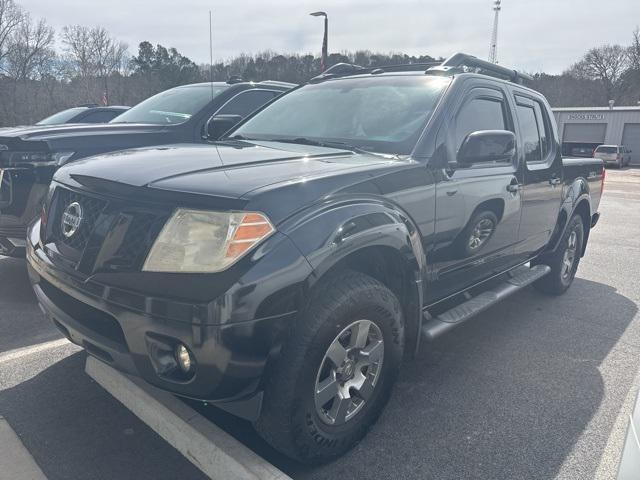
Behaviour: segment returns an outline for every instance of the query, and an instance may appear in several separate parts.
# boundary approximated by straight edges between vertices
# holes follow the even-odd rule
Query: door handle
[[[456,189],[452,190],[450,190],[446,191],[447,196],[453,196],[459,191]]]

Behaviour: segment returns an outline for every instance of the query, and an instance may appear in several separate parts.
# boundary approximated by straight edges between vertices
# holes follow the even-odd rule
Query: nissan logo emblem
[[[61,226],[63,235],[67,238],[72,237],[76,233],[80,226],[83,218],[83,211],[81,205],[77,202],[73,202],[66,207],[63,213],[62,218]]]

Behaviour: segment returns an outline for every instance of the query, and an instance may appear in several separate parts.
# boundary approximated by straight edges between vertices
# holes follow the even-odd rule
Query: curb
[[[138,379],[128,376],[89,356],[85,368],[86,373],[176,449],[207,476],[214,480],[292,480],[288,476],[259,456],[174,396],[145,383]]]

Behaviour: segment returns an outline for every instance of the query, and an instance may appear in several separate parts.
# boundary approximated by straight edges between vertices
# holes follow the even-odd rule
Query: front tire
[[[402,360],[404,343],[404,326],[400,303],[394,294],[377,280],[358,272],[345,271],[332,276],[319,284],[312,292],[309,303],[293,328],[277,362],[267,371],[263,409],[260,417],[254,426],[261,436],[275,448],[288,456],[305,463],[323,463],[344,454],[362,438],[378,417],[388,400]]]
[[[544,293],[555,295],[561,295],[570,287],[574,279],[580,260],[584,239],[584,227],[582,219],[580,215],[575,214],[570,220],[556,251],[552,253],[544,255],[534,263],[541,264],[545,264],[551,267],[551,271],[545,276],[535,282],[534,287]]]

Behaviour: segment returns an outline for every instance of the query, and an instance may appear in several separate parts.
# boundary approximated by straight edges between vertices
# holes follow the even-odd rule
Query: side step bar
[[[509,278],[490,290],[483,292],[461,304],[437,316],[432,318],[425,314],[425,320],[422,326],[422,335],[425,340],[432,341],[440,336],[514,293],[527,286],[549,273],[550,267],[543,265],[537,265],[533,267],[521,266],[508,273]]]

